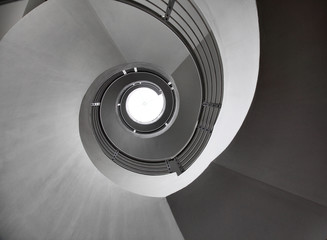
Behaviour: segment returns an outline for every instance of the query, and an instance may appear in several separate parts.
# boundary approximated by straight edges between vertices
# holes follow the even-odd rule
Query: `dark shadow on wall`
[[[39,6],[41,4],[47,1],[48,0],[29,0],[25,10],[24,15],[28,14],[31,11],[35,8]]]
[[[185,238],[189,240],[196,239],[311,239],[327,239],[327,136],[327,44],[327,10],[327,1],[319,0],[279,0],[273,1],[261,0],[257,1],[260,30],[260,65],[258,83],[254,100],[244,124],[230,146],[210,165],[208,170],[197,180],[185,189],[168,197],[169,204]]]
[[[238,239],[247,240],[302,240],[325,239],[327,236],[327,208],[257,181],[215,164],[211,164],[204,174],[189,186],[175,194],[168,197],[169,204],[182,233],[185,239],[190,240],[198,240],[200,239],[211,240],[217,239],[222,240],[234,240]]]
[[[6,4],[19,1],[23,1],[21,0],[0,0],[0,5]]]
[[[47,0],[0,0],[0,41],[6,33],[24,16],[42,3],[43,3]]]
[[[260,66],[257,89],[253,103],[244,124],[230,146],[215,162],[226,167],[323,205],[327,206],[327,89],[327,1],[319,0],[290,0],[286,1],[282,0],[273,1],[263,0],[257,2],[259,18],[261,49]]]

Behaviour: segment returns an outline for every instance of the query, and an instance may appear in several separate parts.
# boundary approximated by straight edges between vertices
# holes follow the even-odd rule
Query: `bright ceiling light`
[[[165,99],[162,93],[158,94],[157,92],[150,88],[146,87],[140,87],[132,91],[128,96],[126,102],[126,110],[130,118],[134,121],[140,124],[144,124],[144,125],[153,123],[157,121],[162,115],[165,109]]]

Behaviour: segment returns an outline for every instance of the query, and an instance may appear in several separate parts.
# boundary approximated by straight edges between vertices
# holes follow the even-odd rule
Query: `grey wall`
[[[18,1],[6,4],[0,5],[0,39],[7,33],[9,29],[21,19],[24,13],[28,0],[24,0],[22,1]]]
[[[7,4],[1,5],[0,6],[0,39],[9,31],[11,27],[17,23],[22,17],[38,6],[44,2],[46,1],[44,0],[19,0],[21,1],[12,2]]]
[[[327,208],[321,206],[310,201],[298,197],[247,177],[212,163],[202,176],[196,180],[189,186],[179,192],[168,197],[168,201],[178,224],[185,238],[189,240],[197,240],[201,239],[210,240],[277,240],[305,240],[326,239],[327,235]]]
[[[27,4],[25,9],[24,14],[25,15],[38,6],[46,1],[47,0],[28,0],[28,4]]]
[[[308,1],[279,0],[277,1],[258,1],[258,7],[260,27],[261,51],[260,69],[257,88],[254,101],[242,128],[230,146],[215,162],[226,167],[323,205],[327,206],[327,134],[327,70],[326,66],[327,52],[327,33],[326,28],[327,16],[326,12],[327,2],[318,0]]]
[[[169,204],[185,238],[189,240],[196,239],[284,239],[290,240],[327,239],[327,137],[327,73],[326,62],[327,56],[326,1],[311,1],[279,0],[275,1],[261,0],[257,2],[259,15],[261,48],[260,67],[257,89],[253,103],[244,124],[231,144],[215,161],[199,179],[185,189],[168,197]]]
[[[125,63],[125,59],[116,47],[87,1],[83,0],[53,0],[43,4],[22,19],[0,42],[0,229],[0,239],[13,240],[74,239],[138,240],[183,239],[165,198],[147,198],[126,192],[118,188],[99,172],[88,158],[83,148],[79,135],[79,125],[78,118],[81,101],[91,82],[106,69],[119,64]]]
[[[187,49],[174,33],[158,20],[142,11],[126,4],[114,1],[102,0],[90,0],[91,4],[108,33],[112,38],[124,57],[129,62],[145,62],[154,64],[162,69],[168,74],[172,74],[181,63],[185,60],[188,55]]]

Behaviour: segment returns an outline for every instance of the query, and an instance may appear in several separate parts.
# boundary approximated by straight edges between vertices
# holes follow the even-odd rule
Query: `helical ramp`
[[[0,173],[1,217],[1,235],[9,239],[183,239],[164,197],[182,189],[196,179],[206,168],[230,143],[243,122],[253,98],[257,79],[259,59],[259,32],[255,1],[177,0],[134,0],[49,0],[30,12],[9,31],[0,42],[0,119],[2,132]],[[157,100],[162,104],[156,107],[157,114],[148,116],[138,113],[133,106],[137,105],[145,111]],[[140,230],[149,227],[153,230],[146,232]],[[123,231],[130,226],[136,231]]]

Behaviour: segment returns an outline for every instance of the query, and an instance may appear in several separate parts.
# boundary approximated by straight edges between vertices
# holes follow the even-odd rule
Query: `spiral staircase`
[[[234,239],[232,235],[220,235],[212,229],[206,229],[208,219],[204,216],[228,223],[228,214],[223,213],[218,220],[210,214],[204,215],[214,203],[200,198],[203,192],[208,196],[219,186],[219,193],[228,192],[227,186],[237,191],[228,181],[234,176],[234,182],[245,182],[245,187],[258,188],[253,182],[235,176],[230,170],[243,173],[237,163],[221,160],[220,166],[225,166],[212,172],[223,151],[230,152],[228,147],[243,123],[252,102],[257,82],[259,66],[259,31],[256,1],[171,0],[51,0],[45,2],[24,16],[0,41],[0,67],[1,127],[2,131],[0,177],[0,239],[111,239],[115,240],[144,239],[213,239],[218,235],[223,239]],[[162,112],[146,124],[130,113],[130,96],[141,89],[150,90],[163,99]],[[317,228],[324,229],[326,217],[325,209],[311,203],[305,206],[306,216],[311,216],[306,207],[322,212],[319,219],[313,218]],[[229,205],[215,195],[210,197],[223,205]],[[261,192],[249,190],[259,199]],[[277,183],[261,180],[282,189]],[[219,179],[209,178],[218,173]],[[255,239],[250,234],[244,239]],[[250,197],[244,193],[246,203]]]

